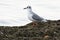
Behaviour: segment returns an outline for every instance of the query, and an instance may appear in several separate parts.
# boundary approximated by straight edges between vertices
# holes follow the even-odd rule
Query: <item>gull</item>
[[[39,16],[35,13],[33,12],[31,6],[28,6],[23,9],[27,9],[27,10],[29,21],[30,19],[33,23],[34,26],[35,24],[35,22],[47,22],[47,20]]]

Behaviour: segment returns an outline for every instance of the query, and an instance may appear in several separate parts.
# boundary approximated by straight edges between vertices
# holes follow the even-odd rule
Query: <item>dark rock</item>
[[[12,26],[14,27],[6,26],[0,26],[0,40],[60,40],[60,20],[57,21],[53,20],[55,21],[47,20],[49,21],[45,23],[43,22],[37,22],[38,25],[33,26],[32,23],[30,23],[24,26]]]

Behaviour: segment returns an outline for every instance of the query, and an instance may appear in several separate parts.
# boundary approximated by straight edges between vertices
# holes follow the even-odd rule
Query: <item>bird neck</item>
[[[27,12],[30,14],[32,14],[32,9],[28,9]]]
[[[28,12],[31,12],[33,10],[31,9],[27,9]]]

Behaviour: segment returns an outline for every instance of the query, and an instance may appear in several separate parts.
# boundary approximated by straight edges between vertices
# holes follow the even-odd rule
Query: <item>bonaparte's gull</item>
[[[27,6],[27,7],[23,9],[27,9],[28,15],[28,17],[31,21],[36,22],[47,22],[47,20],[39,16],[33,12],[31,6]]]

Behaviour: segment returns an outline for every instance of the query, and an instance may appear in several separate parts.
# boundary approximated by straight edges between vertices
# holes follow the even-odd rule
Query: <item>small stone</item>
[[[49,35],[45,35],[43,39],[44,40],[49,40],[50,36]]]
[[[44,36],[45,39],[50,37],[47,35]]]

